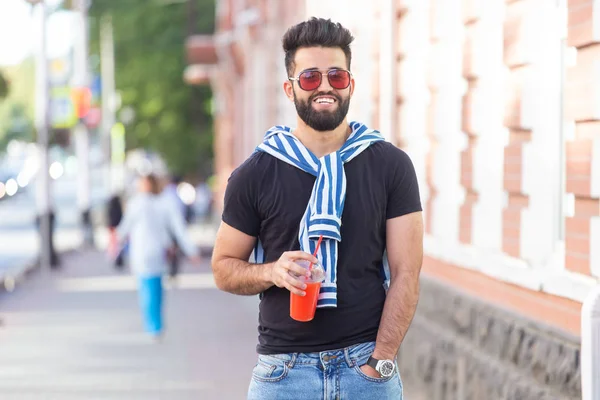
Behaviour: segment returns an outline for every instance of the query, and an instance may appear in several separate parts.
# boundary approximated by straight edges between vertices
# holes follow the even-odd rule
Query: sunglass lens
[[[321,73],[317,71],[306,71],[301,74],[299,78],[299,84],[302,89],[308,91],[315,90],[320,86],[321,82]]]
[[[332,88],[337,89],[344,89],[348,87],[350,83],[350,75],[348,71],[340,70],[332,70],[328,72],[328,76],[329,82]]]

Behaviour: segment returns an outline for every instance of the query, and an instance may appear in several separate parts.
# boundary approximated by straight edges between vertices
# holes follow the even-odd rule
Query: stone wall
[[[398,361],[405,387],[405,397],[409,400],[509,400],[561,400],[581,398],[579,339],[557,331],[466,295],[441,282],[422,276],[420,302],[413,322],[400,350]]]

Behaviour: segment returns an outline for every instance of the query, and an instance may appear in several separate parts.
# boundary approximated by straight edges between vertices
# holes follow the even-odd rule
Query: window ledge
[[[443,240],[426,234],[424,238],[424,252],[429,256],[444,262],[468,269],[478,271],[501,281],[521,286],[532,290],[541,291],[581,302],[593,287],[599,283],[597,279],[568,271],[564,269],[564,254],[560,249],[545,264],[532,266],[524,260],[509,256],[497,250],[480,248],[473,246]]]

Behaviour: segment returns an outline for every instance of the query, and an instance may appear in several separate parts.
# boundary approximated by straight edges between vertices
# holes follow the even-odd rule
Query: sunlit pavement
[[[215,289],[207,258],[201,267],[186,265],[176,287],[168,290],[166,300],[166,333],[161,343],[155,343],[143,334],[135,289],[135,280],[126,272],[117,272],[107,263],[103,252],[76,252],[65,256],[64,268],[56,272],[37,271],[13,292],[0,294],[0,399],[244,399],[255,360],[257,310],[258,298],[227,295]]]

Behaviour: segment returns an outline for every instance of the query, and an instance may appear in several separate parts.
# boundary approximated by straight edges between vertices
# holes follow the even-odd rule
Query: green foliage
[[[24,105],[19,103],[11,102],[8,109],[8,117],[7,119],[8,123],[4,131],[0,137],[0,150],[5,151],[11,140],[29,141],[33,140],[33,134],[34,128],[31,120],[27,115],[27,111]]]
[[[8,94],[9,88],[8,82],[0,70],[0,99],[1,99],[5,98]]]
[[[91,25],[91,54],[100,54],[99,41],[100,20],[105,14],[112,17],[115,43],[116,85],[122,99],[122,107],[131,106],[135,112],[135,119],[127,128],[127,143],[128,149],[141,147],[157,151],[165,160],[171,171],[178,174],[196,174],[210,171],[200,171],[212,162],[212,119],[208,106],[212,95],[209,87],[192,87],[183,82],[183,73],[186,66],[185,41],[191,33],[213,33],[215,20],[215,0],[94,0],[90,9]]]
[[[0,74],[6,82],[10,82],[10,90],[3,99],[0,99],[0,153],[4,152],[9,142],[13,139],[28,141],[33,140],[34,136],[33,118],[34,110],[34,63],[32,59],[27,59],[17,66],[4,67]],[[2,84],[0,81],[0,93],[2,90]]]

